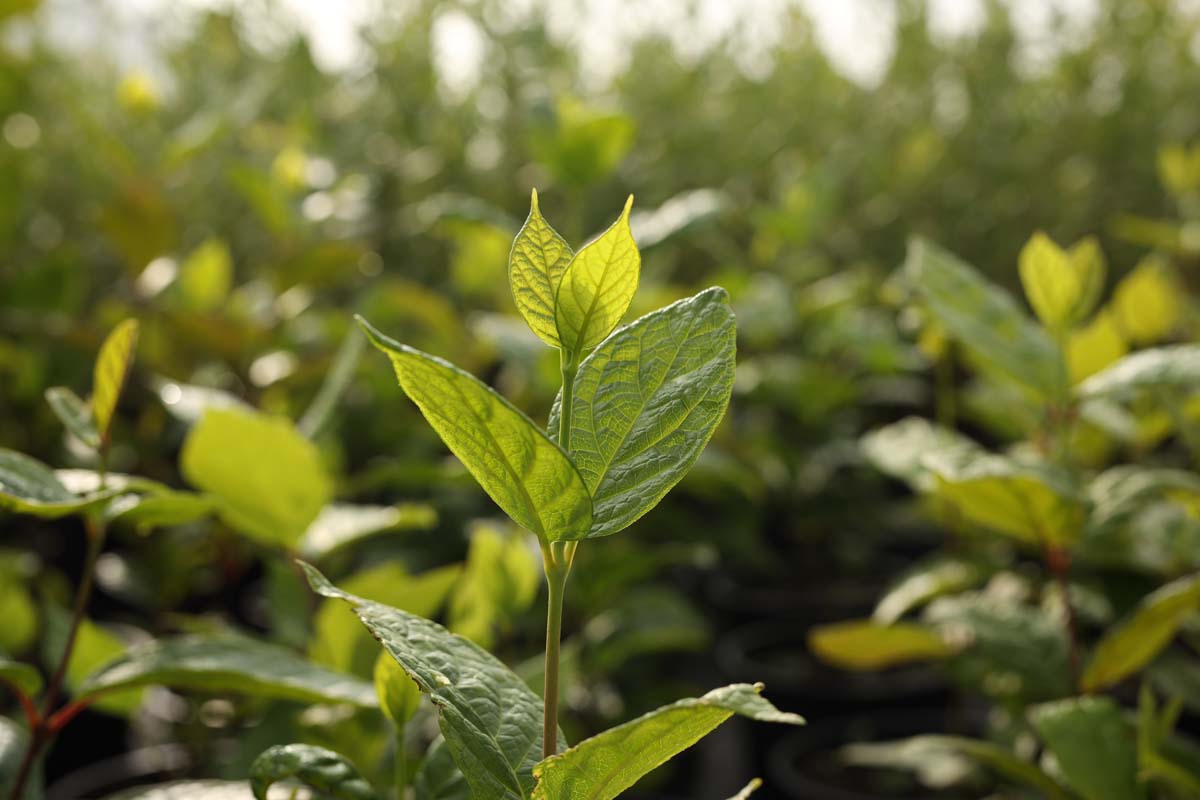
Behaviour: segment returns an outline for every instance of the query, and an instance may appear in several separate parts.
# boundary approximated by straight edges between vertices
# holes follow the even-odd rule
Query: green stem
[[[578,369],[578,360],[575,354],[564,349],[560,350],[562,383],[558,439],[558,443],[564,451],[570,452],[570,434],[572,421],[573,385]]]
[[[393,725],[395,740],[394,776],[395,793],[397,800],[404,800],[409,779],[404,727],[400,722]]]
[[[558,713],[561,625],[566,582],[571,568],[576,542],[553,542],[544,551],[544,563],[548,586],[547,630],[546,634],[544,692],[543,758],[555,755],[557,751],[557,717]]]

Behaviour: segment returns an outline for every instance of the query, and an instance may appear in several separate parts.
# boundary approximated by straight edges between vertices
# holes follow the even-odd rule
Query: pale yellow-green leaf
[[[1072,268],[1078,279],[1080,288],[1078,299],[1073,308],[1072,323],[1077,324],[1087,319],[1095,309],[1103,293],[1107,274],[1106,261],[1098,240],[1093,236],[1088,236],[1075,243],[1067,252]]]
[[[578,251],[564,272],[556,296],[555,315],[558,338],[563,348],[570,352],[581,353],[596,346],[616,327],[626,312],[638,285],[641,259],[629,226],[629,216],[633,200],[630,196],[618,220],[605,232]]]
[[[109,335],[101,347],[95,364],[91,405],[97,431],[102,441],[107,443],[109,426],[134,355],[139,329],[138,320],[128,319],[119,324]]]
[[[261,542],[289,547],[295,546],[311,523],[332,498],[333,484],[323,465],[316,446],[299,434],[288,420],[238,408],[214,409],[207,411],[185,441],[181,458],[181,470],[190,483],[211,495],[217,502],[217,513],[236,530]]]
[[[1200,190],[1200,147],[1189,148],[1182,145],[1168,145],[1161,148],[1158,153],[1157,164],[1160,179],[1169,192],[1175,195],[1183,195]]]
[[[374,682],[381,709],[392,722],[398,725],[403,725],[415,714],[419,706],[421,694],[420,689],[399,664],[386,651],[380,650],[374,669]]]
[[[562,276],[574,255],[569,245],[542,216],[539,208],[537,190],[533,189],[530,211],[526,221],[513,242],[509,257],[508,274],[511,291],[518,310],[536,335],[548,344],[557,348],[560,344],[555,318],[555,299]]]
[[[810,649],[823,660],[842,668],[856,670],[877,670],[902,664],[942,659],[952,655],[954,651],[937,632],[916,624],[902,623],[882,625],[869,620],[852,620],[818,626],[809,631],[808,641]]]
[[[494,643],[497,628],[510,626],[516,617],[534,602],[541,582],[542,571],[540,562],[531,546],[532,540],[518,531],[505,532],[489,524],[480,524],[472,533],[464,573],[450,600],[448,629],[489,649]]]
[[[1083,320],[1093,309],[1103,287],[1105,272],[1105,262],[1096,240],[1090,237],[1079,242],[1067,252],[1042,232],[1036,232],[1025,245],[1019,256],[1019,273],[1027,298],[1038,317],[1047,328],[1053,331],[1061,331]]]
[[[193,251],[181,265],[177,284],[186,305],[192,310],[204,312],[212,311],[220,306],[228,295],[233,279],[233,262],[227,245],[219,239],[213,238],[206,241]]]
[[[1113,314],[1103,309],[1089,324],[1072,332],[1067,342],[1067,361],[1069,375],[1072,385],[1077,384],[1094,374],[1098,373],[1127,354],[1128,346]]]
[[[1183,314],[1183,290],[1168,263],[1158,256],[1149,256],[1141,261],[1135,269],[1119,282],[1114,291],[1111,303],[1118,324],[1127,339],[1136,346],[1158,342],[1170,335],[1177,327]]]
[[[446,444],[498,506],[520,525],[547,541],[578,539],[587,535],[592,523],[592,502],[583,478],[569,456],[523,413],[481,381],[445,361],[392,340],[358,318],[374,344],[389,357],[402,388]]]

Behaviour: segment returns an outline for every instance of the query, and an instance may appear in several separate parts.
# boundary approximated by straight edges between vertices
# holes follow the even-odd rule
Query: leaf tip
[[[630,194],[627,198],[621,215],[621,219],[627,222],[631,212],[632,206],[634,202],[634,195]]]
[[[539,212],[538,197],[538,193],[536,187],[531,188],[531,199],[530,203],[531,207],[531,213],[535,212]]]
[[[341,599],[354,603],[357,599],[332,585],[326,577],[315,567],[299,558],[294,562],[303,570],[311,589],[316,593],[325,597]]]

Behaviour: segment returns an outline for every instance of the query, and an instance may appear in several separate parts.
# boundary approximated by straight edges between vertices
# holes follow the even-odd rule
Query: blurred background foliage
[[[51,34],[71,3],[4,0],[0,16],[0,443],[61,467],[91,466],[44,404],[45,386],[88,387],[92,358],[106,331],[130,315],[143,325],[136,369],[117,416],[111,467],[180,486],[179,446],[204,407],[240,402],[299,421],[316,442],[342,501],[401,505],[408,522],[332,557],[325,567],[350,590],[384,595],[397,584],[385,569],[425,573],[431,598],[467,577],[445,616],[516,664],[540,649],[536,564],[487,501],[401,395],[383,359],[357,357],[350,314],[359,311],[392,336],[460,363],[543,420],[557,385],[557,363],[515,316],[504,275],[509,245],[537,186],[545,215],[573,243],[601,230],[630,192],[644,265],[633,317],[713,282],[730,288],[739,317],[739,369],[732,410],[692,476],[627,536],[582,547],[568,607],[571,739],[720,677],[765,679],[777,704],[817,716],[824,706],[878,702],[880,687],[823,670],[804,652],[804,626],[868,611],[881,585],[939,538],[860,457],[857,436],[876,425],[935,408],[931,362],[890,276],[914,233],[936,240],[1005,286],[1017,286],[1016,255],[1035,228],[1063,243],[1097,235],[1116,284],[1150,247],[1171,255],[1189,285],[1200,248],[1197,151],[1180,147],[1200,134],[1200,18],[1194,3],[1093,1],[1085,26],[1049,11],[1046,54],[1021,34],[1021,3],[984,2],[976,31],[939,36],[934,8],[916,0],[894,3],[894,52],[874,79],[850,78],[830,61],[805,10],[782,3],[756,50],[750,17],[689,55],[662,29],[621,39],[613,73],[600,79],[578,49],[588,29],[563,39],[537,2],[519,14],[501,0],[416,0],[387,7],[361,32],[364,51],[349,69],[325,70],[271,2],[149,16],[132,40],[154,56],[135,68],[119,57],[126,37],[71,49]],[[311,624],[287,619],[314,604],[279,560],[205,522],[145,535],[120,529],[103,563],[92,617],[129,638],[227,619],[300,647],[317,635],[327,663],[369,676],[374,656],[336,638],[348,623],[322,611]],[[167,723],[196,733],[187,742],[204,766],[234,775],[292,719],[274,709],[209,704],[185,712],[162,703],[150,721],[91,718],[94,729],[118,731],[110,742],[67,738],[47,767],[53,777],[156,736]],[[41,604],[60,602],[81,557],[76,524],[3,519],[0,606],[13,614],[4,649],[30,648]],[[763,749],[734,725],[704,756],[683,761],[671,792],[718,786],[755,772]],[[466,32],[449,47],[472,45],[478,75],[454,81],[439,33],[448,24]],[[306,715],[306,737],[353,750],[352,722]],[[334,364],[352,372],[330,415],[311,411]],[[235,753],[207,747],[237,737],[254,742]],[[904,701],[930,696],[919,674]],[[97,5],[80,26],[118,11]]]

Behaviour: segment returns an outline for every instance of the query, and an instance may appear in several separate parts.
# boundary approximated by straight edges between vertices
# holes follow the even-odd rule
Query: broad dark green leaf
[[[654,507],[679,482],[696,461],[725,413],[732,389],[736,344],[736,324],[725,290],[716,286],[645,316],[609,336],[580,366],[573,385],[570,452],[592,495],[593,521],[588,538],[610,535],[624,529]],[[556,429],[557,413],[552,415],[551,430]]]
[[[912,239],[909,244],[905,268],[930,312],[954,339],[958,340],[989,365],[1044,397],[1052,397],[1061,392],[1066,384],[1066,373],[1062,355],[1042,329],[1024,314],[1010,295],[990,283],[972,267],[933,244],[920,239]]]
[[[428,504],[415,502],[386,506],[338,504],[334,503],[325,507],[304,533],[298,548],[300,553],[309,558],[318,560],[343,547],[383,532],[398,530],[430,530],[438,523],[437,510]]]
[[[586,537],[592,522],[592,502],[582,477],[570,458],[537,425],[488,386],[449,363],[389,339],[360,318],[360,322],[375,345],[390,358],[400,384],[438,434],[501,509],[518,524],[536,534],[543,542]]]
[[[341,599],[351,604],[364,624],[424,692],[430,695],[439,712],[439,726],[453,757],[471,787],[474,797],[498,800],[522,800],[528,797],[534,785],[532,770],[540,755],[543,705],[541,699],[511,670],[489,653],[463,637],[456,636],[432,621],[337,590],[316,569],[304,564],[314,590],[326,597]]]
[[[232,527],[249,537],[268,544],[293,547],[332,497],[333,486],[315,445],[303,437],[287,420],[240,409],[209,409],[190,433],[184,444],[181,460],[182,472],[189,482],[216,498],[219,515]]]
[[[15,661],[0,655],[0,683],[7,683],[27,696],[34,696],[41,691],[43,683],[41,675],[31,664]]]
[[[555,318],[556,295],[563,275],[574,254],[569,245],[542,216],[539,209],[537,192],[534,188],[531,197],[531,205],[528,217],[513,243],[508,265],[509,284],[517,309],[537,336],[551,346],[558,347],[560,343]]]
[[[102,441],[107,441],[110,424],[129,369],[133,360],[139,329],[138,320],[128,319],[119,324],[109,335],[102,345],[95,363],[91,407],[97,432]]]
[[[1109,397],[1127,397],[1143,391],[1166,390],[1190,392],[1200,388],[1200,345],[1188,344],[1140,350],[1125,357],[1106,369],[1084,381],[1077,389],[1079,395],[1086,398]]]
[[[629,216],[633,201],[630,195],[618,220],[605,232],[581,248],[567,266],[559,284],[554,306],[558,339],[565,351],[580,354],[594,347],[612,332],[627,311],[639,283],[641,258],[629,226]]]
[[[37,460],[18,452],[0,448],[0,508],[47,518],[55,518],[85,511],[106,503],[118,491],[112,488],[84,495],[77,495],[68,490],[48,466]]]
[[[1093,692],[1110,686],[1135,673],[1156,657],[1170,642],[1179,630],[1200,605],[1200,576],[1191,576],[1167,584],[1143,599],[1136,610],[1117,626],[1108,631],[1097,645],[1081,677],[1081,687],[1084,691]]]
[[[267,800],[269,789],[274,783],[285,780],[294,781],[312,788],[331,800],[378,800],[375,791],[361,776],[355,766],[339,754],[321,747],[305,744],[274,745],[256,758],[251,767],[250,776],[251,787],[257,800]]]
[[[80,696],[92,696],[126,688],[157,685],[208,692],[231,692],[305,702],[345,703],[368,708],[378,707],[374,688],[369,682],[321,667],[285,648],[233,634],[186,635],[152,641],[134,648],[91,673],[77,689]]]
[[[1068,785],[1085,800],[1136,800],[1145,796],[1137,778],[1137,757],[1134,734],[1119,706],[1109,698],[1095,697],[1079,697],[1048,703],[1032,708],[1029,712],[1030,721],[1047,748],[1054,756]]]
[[[534,800],[609,800],[618,796],[645,775],[695,743],[736,713],[758,721],[803,725],[804,719],[795,714],[781,712],[759,695],[762,685],[735,684],[714,690],[699,698],[690,698],[665,706],[631,721],[605,731],[539,763],[533,771],[538,783],[533,795]]]
[[[95,420],[88,404],[67,387],[58,386],[46,389],[45,398],[51,409],[69,432],[87,446],[94,449],[100,446],[100,435],[96,428]]]
[[[817,626],[811,629],[808,638],[809,647],[822,659],[845,669],[864,670],[878,670],[902,664],[944,659],[955,652],[937,632],[927,627],[909,623],[898,623],[891,625],[881,625],[868,620],[854,620]]]
[[[439,737],[429,748],[414,777],[412,785],[416,800],[470,800],[471,796],[470,789],[462,773],[455,764],[445,740]]]
[[[256,800],[247,781],[200,780],[190,781],[185,780],[144,787],[136,787],[108,796],[104,800]]]

